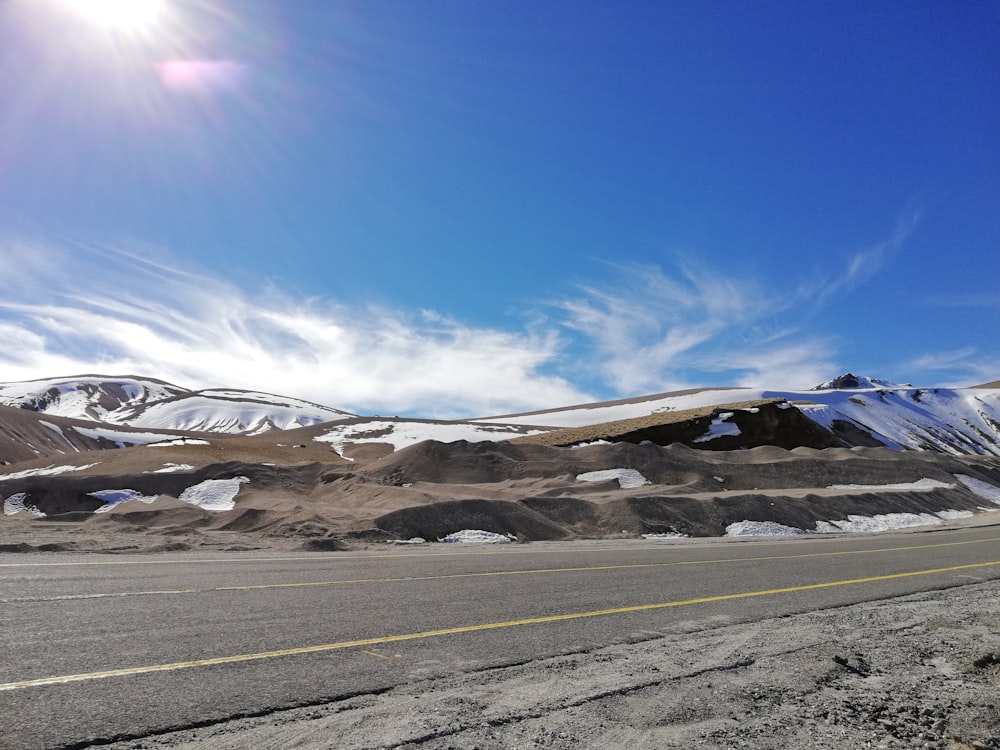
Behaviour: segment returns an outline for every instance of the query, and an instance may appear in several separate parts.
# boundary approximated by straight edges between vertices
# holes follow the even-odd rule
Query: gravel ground
[[[239,748],[419,748],[423,750],[513,748],[782,748],[971,748],[1000,749],[1000,583],[972,583],[957,588],[744,624],[692,622],[643,642],[554,657],[521,665],[411,682],[389,691],[115,745],[114,749],[235,750]]]

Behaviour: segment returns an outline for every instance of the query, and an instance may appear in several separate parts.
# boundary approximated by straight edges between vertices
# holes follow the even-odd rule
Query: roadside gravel
[[[408,748],[423,750],[513,748],[765,748],[919,748],[1000,750],[1000,583],[973,583],[955,588],[750,623],[692,621],[637,643],[547,658],[525,664],[410,682],[386,692],[111,745],[112,749],[234,750],[238,748]]]

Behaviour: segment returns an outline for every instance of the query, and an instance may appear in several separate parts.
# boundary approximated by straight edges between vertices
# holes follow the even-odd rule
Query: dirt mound
[[[539,513],[517,502],[471,499],[435,503],[425,506],[408,508],[384,515],[375,520],[375,526],[403,538],[421,537],[432,540],[440,538],[459,530],[473,529],[513,535],[524,541],[530,541],[566,538],[570,535],[568,531]]]
[[[98,528],[111,525],[127,525],[141,529],[174,529],[183,528],[188,529],[206,526],[212,522],[213,514],[197,506],[168,497],[161,497],[149,504],[135,501],[122,502],[106,512],[95,514],[85,522],[88,528]]]
[[[367,476],[388,484],[399,484],[416,482],[455,483],[494,482],[527,476],[549,476],[558,472],[553,463],[553,454],[544,446],[514,444],[510,442],[477,442],[459,441],[448,443],[428,440],[398,451],[365,467],[363,473]]]

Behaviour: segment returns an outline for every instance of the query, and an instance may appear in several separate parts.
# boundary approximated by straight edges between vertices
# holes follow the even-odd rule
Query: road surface
[[[1000,578],[1000,527],[975,527],[926,533],[761,541],[708,540],[587,542],[478,547],[443,545],[345,553],[176,553],[138,556],[65,554],[0,555],[0,747],[7,749],[82,747],[378,692],[411,680],[512,664],[727,623],[748,621]]]

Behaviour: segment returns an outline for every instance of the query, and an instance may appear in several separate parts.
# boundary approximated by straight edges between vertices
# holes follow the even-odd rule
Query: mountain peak
[[[906,384],[895,384],[883,379],[871,377],[859,376],[849,372],[838,376],[832,379],[814,387],[809,390],[839,390],[862,389],[890,388],[913,387]]]

